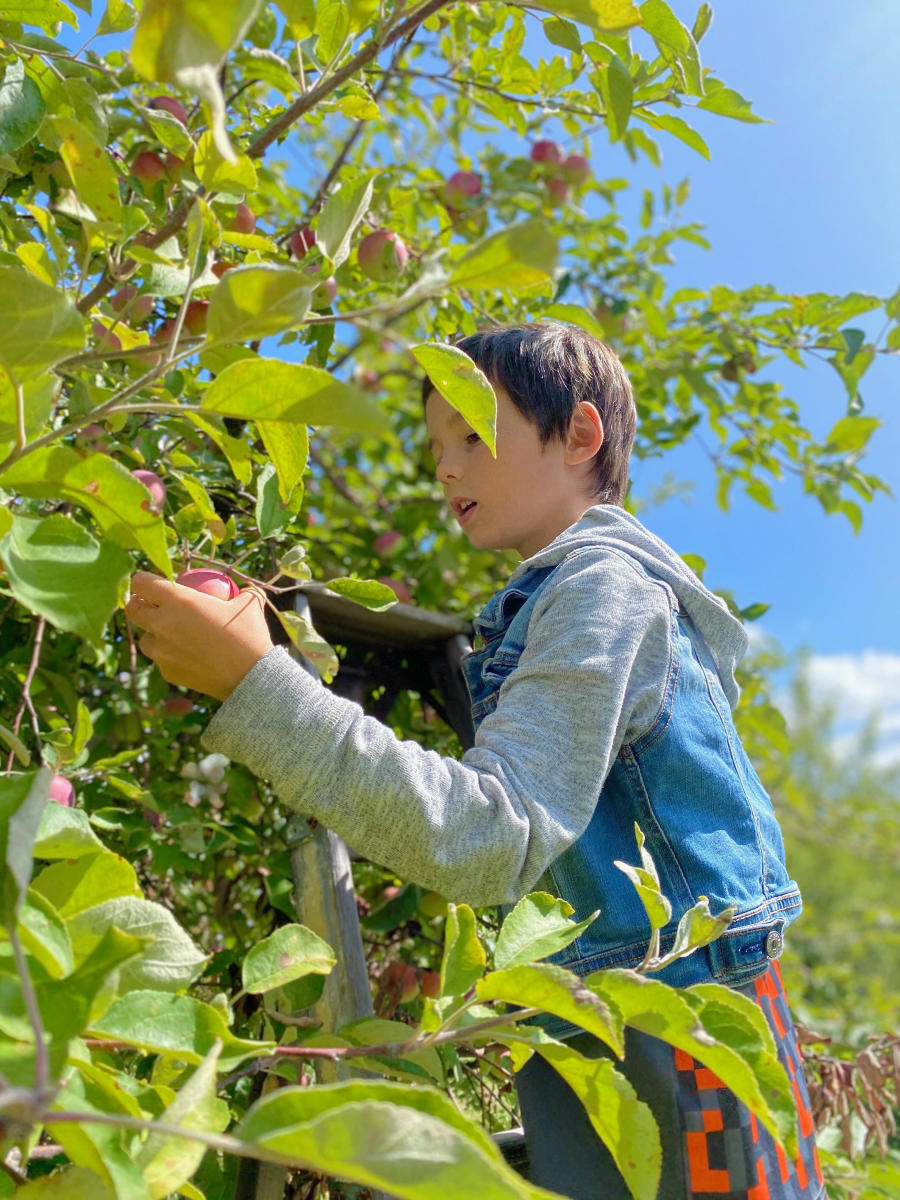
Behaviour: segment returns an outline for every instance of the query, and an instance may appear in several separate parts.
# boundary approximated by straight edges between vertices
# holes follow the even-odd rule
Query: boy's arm
[[[359,706],[326,690],[280,647],[269,652],[238,685],[204,732],[203,746],[246,764],[258,776],[269,779],[284,803],[315,816],[365,856],[454,900],[480,905],[514,902],[534,886],[547,866],[587,828],[603,782],[629,726],[649,727],[657,713],[667,672],[671,611],[667,591],[616,557],[581,554],[563,564],[547,601],[537,603],[519,665],[502,687],[496,710],[481,722],[474,745],[460,760],[443,757],[410,741],[401,741],[378,720],[365,716]]]

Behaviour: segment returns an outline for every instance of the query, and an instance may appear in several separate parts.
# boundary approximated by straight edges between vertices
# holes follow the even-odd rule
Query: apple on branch
[[[49,793],[49,799],[61,805],[68,807],[73,807],[75,803],[75,791],[71,782],[61,774],[55,773],[51,779]]]
[[[408,251],[404,243],[395,232],[388,230],[377,230],[365,236],[359,244],[357,255],[358,264],[365,275],[376,282],[391,282],[401,275],[408,259]]]
[[[224,600],[229,600],[239,595],[240,590],[231,578],[223,572],[212,568],[193,568],[180,573],[176,578],[175,582],[203,593]]]
[[[530,153],[531,160],[537,163],[553,165],[558,165],[563,162],[564,154],[558,143],[549,139],[543,139],[534,144]]]
[[[155,96],[149,102],[148,107],[152,109],[166,111],[178,120],[186,127],[188,123],[188,116],[184,107],[178,100],[173,97],[165,96]]]
[[[308,251],[315,245],[317,240],[315,231],[310,226],[304,226],[294,232],[289,239],[289,250],[293,257],[297,259],[303,258]]]
[[[132,475],[146,487],[150,494],[150,502],[149,507],[152,512],[159,513],[163,510],[166,499],[166,486],[160,477],[152,471],[138,468],[132,471]]]
[[[249,234],[254,231],[256,224],[256,217],[252,208],[243,201],[237,205],[234,216],[229,223],[229,227],[231,231],[243,234]]]

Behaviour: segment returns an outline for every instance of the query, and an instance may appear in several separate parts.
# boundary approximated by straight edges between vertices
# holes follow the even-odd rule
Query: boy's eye
[[[480,437],[476,432],[471,432],[465,439],[467,444],[473,445],[481,441]]]

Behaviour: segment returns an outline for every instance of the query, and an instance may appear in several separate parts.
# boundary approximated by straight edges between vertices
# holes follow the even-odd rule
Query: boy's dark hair
[[[488,327],[453,343],[471,358],[496,387],[503,388],[518,410],[537,427],[542,445],[565,436],[576,405],[586,400],[595,404],[603,421],[604,441],[594,460],[594,492],[599,503],[622,505],[627,491],[629,460],[636,429],[636,415],[630,382],[617,356],[606,345],[580,328],[554,322]],[[427,376],[422,383],[423,404],[434,388]]]

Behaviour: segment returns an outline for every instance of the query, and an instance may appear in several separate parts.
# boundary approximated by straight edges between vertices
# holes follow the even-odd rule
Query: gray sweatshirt
[[[671,594],[709,645],[727,698],[733,707],[739,695],[733,672],[748,643],[742,626],[672,550],[620,507],[597,506],[514,572],[510,583],[532,567],[558,566],[534,607],[519,665],[502,685],[496,709],[479,724],[474,746],[457,761],[400,738],[353,702],[330,693],[281,647],[272,650],[252,668],[217,712],[201,738],[205,748],[246,764],[256,775],[270,781],[284,805],[318,818],[367,858],[450,899],[479,906],[513,903],[532,888],[548,866],[586,830],[605,778],[619,750],[648,730],[661,706],[671,636]]]

